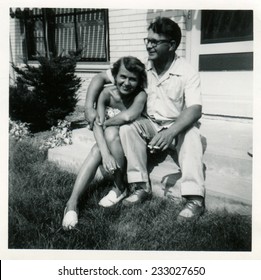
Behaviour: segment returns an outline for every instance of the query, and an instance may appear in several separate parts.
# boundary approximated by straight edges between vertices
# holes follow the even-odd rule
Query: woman
[[[69,230],[75,227],[78,222],[78,202],[80,197],[92,181],[100,164],[102,164],[105,170],[113,175],[114,179],[114,187],[110,191],[98,204],[104,207],[111,207],[123,199],[127,194],[127,185],[124,181],[125,165],[125,160],[119,136],[119,126],[133,121],[139,117],[143,111],[146,103],[147,97],[144,89],[147,81],[145,67],[137,58],[129,56],[120,59],[114,63],[112,69],[102,74],[108,80],[114,80],[114,86],[107,87],[100,93],[97,104],[97,115],[94,123],[93,130],[96,141],[96,143],[87,157],[82,166],[75,182],[72,193],[66,205],[62,225],[65,230]]]

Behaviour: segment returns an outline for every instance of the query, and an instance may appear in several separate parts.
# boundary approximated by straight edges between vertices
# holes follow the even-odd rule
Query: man
[[[120,126],[120,135],[123,148],[127,161],[127,176],[132,192],[130,196],[122,201],[124,205],[132,205],[141,202],[150,196],[150,189],[147,167],[147,149],[158,152],[163,151],[169,148],[177,150],[180,168],[182,173],[181,184],[181,194],[187,201],[178,216],[178,220],[187,220],[200,216],[204,211],[204,197],[205,193],[202,157],[203,153],[199,130],[193,125],[200,119],[202,110],[201,101],[200,82],[198,73],[182,58],[175,53],[181,41],[181,30],[175,22],[168,18],[158,17],[148,26],[148,36],[144,39],[148,54],[147,76],[148,80],[147,97],[147,118],[143,118],[131,124]],[[96,114],[94,104],[105,83],[114,82],[107,76],[98,75],[96,79],[89,85],[86,101],[86,117],[91,130]]]
[[[187,220],[200,216],[204,211],[204,197],[205,193],[204,182],[202,157],[203,153],[200,135],[198,128],[193,125],[200,119],[202,110],[201,101],[200,82],[198,73],[182,58],[177,56],[176,52],[181,40],[181,31],[179,27],[175,22],[168,18],[158,17],[148,26],[148,36],[144,39],[148,54],[148,62],[147,73],[148,77],[147,102],[147,119],[142,119],[131,124],[125,125],[120,128],[120,135],[124,152],[127,159],[127,172],[128,182],[131,183],[133,193],[122,202],[126,205],[131,205],[141,201],[149,195],[149,179],[147,169],[147,151],[148,147],[153,151],[159,152],[171,148],[177,150],[182,175],[181,182],[181,194],[186,200],[184,207],[178,215],[178,220]]]

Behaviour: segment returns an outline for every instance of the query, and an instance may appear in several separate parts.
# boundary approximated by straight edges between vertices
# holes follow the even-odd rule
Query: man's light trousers
[[[198,195],[204,197],[205,193],[203,169],[203,151],[199,129],[194,126],[178,136],[178,143],[173,143],[172,148],[177,150],[178,160],[182,175],[181,180],[181,196],[194,195]],[[149,122],[149,120],[142,120],[126,125],[120,126],[120,136],[123,148],[127,161],[127,173],[128,183],[147,182],[149,181],[149,177],[147,169],[147,145],[149,142],[157,132],[153,126]]]

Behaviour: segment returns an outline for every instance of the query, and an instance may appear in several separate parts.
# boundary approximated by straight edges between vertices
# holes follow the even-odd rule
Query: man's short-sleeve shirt
[[[158,76],[151,61],[148,62],[147,72],[148,82],[148,87],[146,90],[148,95],[147,102],[147,113],[152,120],[158,124],[159,128],[170,126],[178,117],[183,110],[193,105],[201,105],[201,97],[200,80],[198,72],[184,59],[176,55],[174,60],[168,71],[161,77]]]

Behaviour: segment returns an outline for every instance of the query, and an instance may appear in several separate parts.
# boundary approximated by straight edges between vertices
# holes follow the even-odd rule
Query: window
[[[201,42],[203,49],[208,50],[206,54],[201,53],[199,56],[199,71],[253,71],[253,51],[249,47],[253,38],[253,10],[203,10],[201,18]],[[234,46],[242,46],[237,48]]]
[[[80,9],[60,8],[50,9],[52,8],[41,9],[35,8],[30,10],[25,20],[28,58],[32,60],[37,54],[45,55],[47,51],[58,55],[63,54],[65,55],[72,51],[81,51],[81,61],[91,61],[104,62],[109,60],[108,31],[108,11],[105,9]]]
[[[218,43],[231,42],[242,41],[246,41],[253,40],[253,11],[249,10],[202,10],[201,32],[201,44]]]

